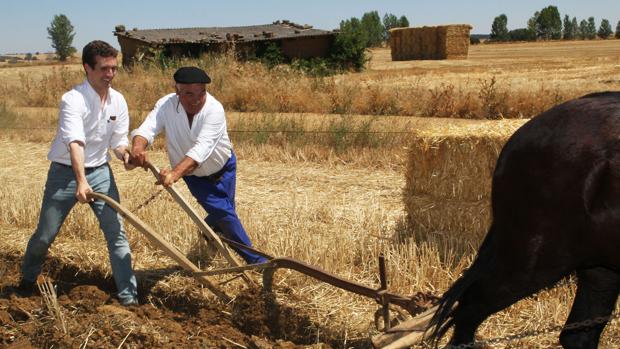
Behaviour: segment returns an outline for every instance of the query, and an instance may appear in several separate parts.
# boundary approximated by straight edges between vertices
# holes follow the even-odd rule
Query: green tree
[[[580,24],[579,25],[579,32],[578,36],[580,39],[584,40],[588,38],[588,22],[585,20],[581,20]]]
[[[586,38],[590,40],[594,39],[596,36],[597,31],[596,29],[596,25],[594,17],[589,17],[587,23],[587,34]]]
[[[536,28],[538,37],[547,40],[554,39],[556,40],[561,38],[562,28],[562,22],[559,11],[556,6],[549,6],[543,9],[542,9],[539,15],[536,19]]]
[[[529,28],[520,28],[513,30],[509,31],[508,35],[509,41],[535,41],[536,39],[536,33],[532,30]]]
[[[490,36],[490,39],[494,41],[506,41],[509,39],[507,25],[508,20],[506,14],[502,14],[494,18],[492,25]]]
[[[606,19],[602,19],[597,35],[602,39],[606,39],[610,37],[613,33],[612,28],[608,20]]]
[[[368,41],[367,34],[358,18],[354,17],[348,20],[341,21],[339,32],[334,41],[331,52],[330,59],[338,66],[349,69],[352,68],[358,71],[363,70],[368,60],[366,56],[366,45]]]
[[[573,23],[569,16],[565,15],[563,22],[563,39],[566,40],[575,40],[573,26],[572,28]]]
[[[577,21],[576,17],[573,17],[571,25],[573,39],[577,39],[579,34],[579,25]]]
[[[381,21],[381,19],[377,11],[371,11],[364,14],[361,19],[361,25],[363,29],[367,34],[367,40],[366,47],[375,47],[380,46],[384,39],[385,29]]]
[[[533,32],[537,35],[538,35],[537,30],[538,24],[537,26],[538,19],[540,15],[540,12],[536,11],[532,17],[528,20],[527,25],[527,29]]]
[[[286,62],[286,59],[282,52],[280,47],[276,42],[267,41],[262,44],[257,45],[256,56],[260,61],[268,67],[272,68],[278,65]]]
[[[390,34],[389,30],[393,28],[397,28],[401,26],[398,19],[395,15],[390,13],[386,13],[383,18],[383,25],[385,30],[384,33],[384,40],[388,40],[390,36]]]
[[[615,37],[619,39],[620,39],[620,21],[618,21],[616,28]]]
[[[402,15],[399,19],[399,27],[404,28],[406,28],[410,26],[410,23],[408,19],[405,15]]]
[[[75,48],[71,46],[75,35],[74,29],[69,20],[63,13],[59,15],[55,15],[50,25],[47,29],[47,31],[52,42],[52,46],[55,50],[59,60],[64,61],[74,53],[77,52]]]
[[[386,30],[388,30],[394,28],[400,27],[399,19],[395,15],[390,13],[386,13],[383,17],[383,24]]]

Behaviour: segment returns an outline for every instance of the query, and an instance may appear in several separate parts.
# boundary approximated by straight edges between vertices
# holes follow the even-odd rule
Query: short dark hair
[[[82,63],[87,64],[94,69],[96,64],[96,56],[107,57],[115,57],[118,55],[118,51],[108,43],[100,40],[95,40],[90,42],[83,48],[82,57]]]

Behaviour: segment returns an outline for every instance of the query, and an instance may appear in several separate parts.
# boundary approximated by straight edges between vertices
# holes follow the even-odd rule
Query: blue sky
[[[594,16],[598,27],[602,18],[609,19],[614,30],[620,17],[620,0],[600,0],[590,1],[582,0],[542,1],[526,0],[512,1],[490,0],[384,0],[380,1],[358,0],[331,0],[287,1],[266,0],[258,1],[232,0],[219,1],[195,0],[157,0],[145,1],[117,0],[95,1],[73,0],[3,0],[0,19],[0,53],[48,52],[53,50],[46,30],[55,14],[65,14],[75,27],[74,47],[80,50],[88,42],[95,39],[105,40],[118,47],[118,42],[112,33],[116,24],[123,24],[128,28],[149,29],[153,28],[229,26],[267,24],[279,19],[288,19],[299,24],[310,24],[319,29],[336,29],[341,20],[361,16],[366,12],[376,10],[379,14],[392,13],[398,16],[406,15],[412,26],[467,23],[473,26],[472,34],[488,34],[494,17],[502,13],[508,15],[508,29],[524,27],[534,12],[550,5],[557,6],[562,17],[566,14],[579,20]]]

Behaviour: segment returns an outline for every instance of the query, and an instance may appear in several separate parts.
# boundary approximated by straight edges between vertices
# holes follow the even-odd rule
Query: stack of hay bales
[[[491,219],[491,210],[490,205],[492,176],[498,156],[507,140],[525,121],[521,120],[503,120],[499,121],[489,121],[463,126],[452,125],[418,132],[414,134],[408,153],[404,199],[409,226],[417,232],[428,233],[436,232],[482,236],[487,232]]]
[[[420,59],[467,59],[470,40],[469,34],[472,27],[469,25],[443,25],[445,26],[409,28],[395,28],[390,30],[390,44],[392,61]]]

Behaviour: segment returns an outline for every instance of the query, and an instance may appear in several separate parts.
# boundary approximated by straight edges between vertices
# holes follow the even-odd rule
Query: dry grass
[[[286,161],[309,162],[332,166],[345,164],[364,168],[401,168],[404,163],[403,150],[410,145],[412,132],[437,129],[445,126],[445,119],[412,117],[358,115],[335,115],[288,113],[249,113],[227,112],[227,116],[230,135],[235,145],[237,153],[247,159],[256,159],[274,161]],[[54,136],[57,123],[57,108],[43,108],[21,107],[3,109],[0,105],[0,128],[5,128],[3,138],[19,141],[50,143]],[[454,119],[450,122],[456,127],[484,125],[485,121],[464,119]],[[137,126],[146,115],[146,111],[131,114],[133,128]],[[164,149],[164,144],[160,140],[154,145],[159,149]]]
[[[56,292],[55,287],[52,282],[43,275],[39,275],[37,279],[37,286],[44,301],[49,315],[54,321],[57,327],[65,334],[67,334],[67,328],[65,318],[63,314],[62,308],[58,302],[57,296]]]
[[[367,285],[377,285],[377,258],[380,253],[387,255],[390,290],[403,294],[413,294],[419,291],[441,294],[470,262],[480,240],[436,234],[416,234],[404,240],[398,236],[411,236],[403,230],[404,213],[401,196],[404,180],[400,170],[382,169],[368,169],[343,165],[323,165],[290,158],[287,162],[250,160],[240,156],[237,201],[239,214],[252,239],[260,249],[277,256],[291,256]],[[0,180],[11,185],[0,188],[0,223],[6,237],[0,244],[2,248],[23,250],[36,222],[48,162],[44,160],[48,145],[2,140],[0,144],[7,151],[0,153],[0,160],[4,165],[0,171]],[[314,281],[295,272],[281,271],[276,274],[278,285],[290,287],[296,300],[290,304],[312,314],[317,322],[347,333],[348,338],[365,337],[372,331],[372,315],[377,306],[372,301]],[[480,337],[489,338],[559,324],[565,319],[574,289],[573,284],[564,284],[557,288],[543,292],[492,317],[480,330]],[[91,248],[105,245],[95,219],[87,207],[79,205],[70,215],[50,253],[85,270],[100,269],[109,272],[105,250]],[[162,193],[150,204],[136,213],[187,254],[194,251],[199,244],[196,228],[166,193]],[[157,190],[150,174],[140,171],[125,172],[115,163],[114,168],[124,204],[132,210]],[[128,230],[137,270],[153,270],[170,266],[173,262],[150,246],[131,226]],[[186,277],[174,276],[162,280],[157,287],[171,294],[201,294],[197,284]],[[557,346],[556,333],[522,341],[518,346],[553,347]],[[615,347],[620,334],[617,327],[610,326],[604,336],[602,347]],[[152,155],[155,163],[165,164],[164,153],[157,153]],[[291,295],[280,294],[280,302],[289,303]],[[189,198],[185,185],[179,185],[182,191]],[[222,261],[216,259],[214,266],[222,266]],[[230,285],[232,293],[236,286]]]
[[[312,77],[286,67],[270,70],[259,64],[241,64],[225,56],[178,63],[204,66],[214,78],[209,90],[231,111],[254,112],[284,112],[459,117],[466,118],[517,118],[530,117],[560,102],[586,93],[620,88],[620,80],[612,78],[620,73],[620,47],[616,40],[537,43],[506,45],[479,45],[471,47],[469,59],[456,61],[418,61],[390,62],[388,49],[373,50],[369,69],[363,73],[324,77]],[[80,65],[63,67],[3,69],[0,74],[8,74],[0,85],[0,92],[3,98],[18,106],[55,107],[61,94],[84,77]],[[131,110],[149,110],[158,98],[173,91],[171,77],[173,68],[163,70],[147,66],[139,66],[131,72],[121,71],[114,86],[126,95]]]

